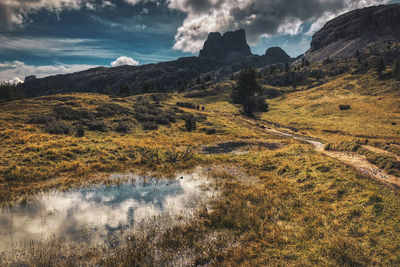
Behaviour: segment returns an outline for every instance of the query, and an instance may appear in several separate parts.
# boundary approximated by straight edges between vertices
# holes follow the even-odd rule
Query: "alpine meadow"
[[[237,1],[139,0],[63,0],[31,1],[15,0],[0,4],[0,266],[400,266],[400,2],[384,0],[351,1],[333,0],[288,1],[256,0]]]

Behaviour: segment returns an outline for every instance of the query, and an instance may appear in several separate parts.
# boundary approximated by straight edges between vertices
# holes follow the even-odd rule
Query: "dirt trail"
[[[323,154],[336,159],[352,167],[360,172],[385,184],[391,187],[400,188],[400,179],[394,176],[389,174],[375,165],[371,163],[367,160],[365,156],[352,152],[348,152],[328,151],[324,149],[325,145],[324,143],[313,138],[307,136],[291,133],[271,127],[263,125],[258,125],[260,127],[264,127],[265,131],[274,135],[295,139],[304,142],[314,145],[315,150]],[[366,146],[367,149],[372,149],[376,152],[381,153],[390,154],[394,156],[392,153],[376,148]],[[252,125],[252,126],[256,126],[257,122],[247,119],[237,118],[239,120]],[[399,159],[396,155],[396,159],[399,160]]]

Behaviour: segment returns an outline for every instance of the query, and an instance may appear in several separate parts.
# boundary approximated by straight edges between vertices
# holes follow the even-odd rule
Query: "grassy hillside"
[[[185,259],[188,265],[322,265],[334,266],[400,265],[400,199],[397,191],[389,188],[336,160],[315,151],[311,145],[294,140],[269,134],[258,124],[269,122],[276,127],[320,138],[333,145],[342,140],[351,143],[368,140],[369,144],[395,154],[400,123],[398,82],[394,80],[378,80],[371,72],[357,75],[344,74],[326,80],[322,85],[309,89],[305,87],[269,101],[271,109],[252,125],[241,118],[238,108],[228,102],[232,82],[224,82],[205,89],[218,92],[196,97],[195,92],[170,94],[152,94],[120,98],[94,94],[55,95],[6,103],[0,105],[0,200],[3,205],[16,201],[26,203],[33,192],[55,188],[63,189],[101,181],[112,182],[103,173],[122,171],[145,172],[150,171],[157,175],[168,176],[179,170],[193,168],[198,165],[210,166],[210,177],[215,178],[214,187],[221,192],[220,197],[211,203],[211,208],[200,208],[195,219],[159,232],[150,225],[141,233],[133,234],[125,246],[114,248],[96,247],[68,248],[60,241],[44,242],[19,255],[17,261],[35,265],[59,265],[96,263],[109,266],[166,265]],[[226,153],[213,153],[212,147],[222,143],[228,147]],[[341,104],[351,106],[350,110],[339,110]]]
[[[319,137],[330,139],[345,139],[365,138],[375,140],[397,139],[400,133],[400,82],[393,80],[386,81],[382,80],[377,80],[373,73],[361,75],[355,75],[347,74],[332,80],[320,86],[308,90],[291,93],[270,101],[271,111],[262,116],[263,119],[282,124]],[[346,110],[340,110],[339,105],[350,105],[350,109]]]

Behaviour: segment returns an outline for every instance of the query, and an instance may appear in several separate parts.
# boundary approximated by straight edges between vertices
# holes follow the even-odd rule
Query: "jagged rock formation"
[[[207,39],[204,45],[202,50],[200,50],[199,57],[212,57],[220,59],[228,59],[231,61],[238,58],[252,55],[250,48],[246,40],[245,32],[242,28],[241,30],[227,32],[222,35],[218,32],[213,32],[209,34]]]
[[[271,47],[266,50],[265,56],[269,57],[274,58],[278,61],[281,62],[286,62],[290,61],[291,57],[282,49],[279,47]]]
[[[400,40],[400,4],[393,4],[387,5],[374,6],[351,11],[336,18],[328,22],[321,30],[314,34],[311,43],[311,49],[307,52],[305,56],[308,60],[315,61],[320,61],[325,59],[329,56],[332,58],[341,58],[350,56],[354,54],[356,50],[361,50],[373,42],[381,42],[385,40]]]

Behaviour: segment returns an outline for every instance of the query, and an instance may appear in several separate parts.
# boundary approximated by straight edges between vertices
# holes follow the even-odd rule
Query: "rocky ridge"
[[[390,40],[400,40],[400,4],[394,4],[390,5],[385,5],[373,6],[361,9],[354,10],[344,14],[326,23],[324,27],[313,35],[310,49],[304,56],[311,61],[320,61],[324,60],[329,56],[331,59],[336,58],[342,58],[354,55],[357,50],[361,50],[370,44],[375,43],[381,43]]]

